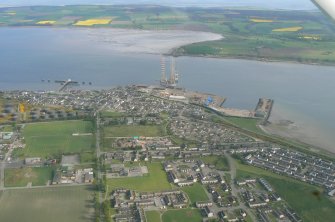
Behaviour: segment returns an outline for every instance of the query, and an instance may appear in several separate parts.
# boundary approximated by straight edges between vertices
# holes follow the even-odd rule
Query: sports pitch
[[[87,121],[58,121],[56,122],[37,123],[31,124],[26,124],[23,130],[23,134],[26,142],[26,147],[18,152],[17,154],[22,157],[46,157],[64,153],[78,153],[92,150],[94,146],[94,142],[93,135],[80,135],[84,133],[92,133],[92,123]],[[73,134],[80,134],[78,136],[74,136]]]
[[[88,186],[74,187],[59,187],[35,189],[8,190],[3,193],[0,192],[0,209],[1,221],[8,222],[25,222],[29,221],[40,222],[92,222],[94,217],[93,198],[93,192],[90,191]]]

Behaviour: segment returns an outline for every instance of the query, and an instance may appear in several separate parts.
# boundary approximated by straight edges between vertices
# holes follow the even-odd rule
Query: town
[[[274,141],[267,141],[263,135],[242,128],[230,121],[228,114],[221,110],[225,99],[218,96],[157,87],[137,86],[125,86],[108,90],[92,91],[73,90],[59,93],[53,92],[9,91],[1,93],[1,119],[0,137],[1,183],[0,190],[25,189],[49,187],[56,188],[79,186],[89,186],[95,188],[94,195],[95,218],[99,221],[164,221],[295,221],[306,221],[305,211],[293,204],[289,195],[281,189],[282,184],[278,180],[285,181],[293,186],[299,181],[325,200],[331,201],[335,193],[335,161],[325,156],[296,150]],[[249,113],[247,118],[242,120],[265,124],[269,117],[273,100],[260,99],[254,111]],[[242,117],[234,114],[232,119]]]

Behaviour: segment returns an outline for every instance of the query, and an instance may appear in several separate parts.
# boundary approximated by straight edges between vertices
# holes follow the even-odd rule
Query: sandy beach
[[[146,30],[124,29],[82,29],[79,31],[87,32],[90,40],[99,42],[104,43],[105,46],[114,50],[122,52],[140,53],[163,54],[170,53],[174,49],[186,45],[199,42],[210,41],[218,40],[223,38],[223,36],[214,33],[206,32],[191,31],[175,30]]]

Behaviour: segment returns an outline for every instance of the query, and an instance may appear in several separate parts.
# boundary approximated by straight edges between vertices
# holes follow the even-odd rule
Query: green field
[[[191,204],[195,206],[195,202],[198,201],[207,201],[208,199],[208,197],[202,185],[198,183],[195,183],[191,186],[183,187],[182,189],[188,196],[190,200]]]
[[[23,130],[23,135],[25,139],[26,145],[24,149],[17,151],[16,155],[23,157],[43,157],[43,158],[61,154],[64,153],[78,153],[86,151],[92,151],[94,147],[94,140],[92,135],[80,136],[73,136],[72,133],[92,133],[93,129],[92,127],[92,123],[87,121],[56,121],[58,122],[36,123],[30,124],[26,124]]]
[[[160,216],[161,216],[159,212],[157,211],[147,211],[146,210],[145,215],[147,222],[159,222],[161,221]]]
[[[10,125],[5,125],[0,127],[0,132],[13,132],[13,127]]]
[[[247,118],[231,117],[225,117],[224,119],[228,122],[229,122],[237,126],[250,131],[262,134],[264,134],[264,130],[263,132],[257,125],[258,125],[258,120],[256,119]]]
[[[187,55],[243,58],[263,60],[277,60],[294,61],[306,63],[314,63],[335,64],[335,43],[334,39],[335,27],[331,20],[325,16],[320,11],[286,10],[239,9],[219,8],[177,8],[158,6],[119,6],[77,5],[56,7],[45,6],[4,8],[0,9],[0,26],[64,26],[77,27],[73,25],[79,20],[98,19],[104,18],[111,19],[111,23],[93,25],[89,27],[130,28],[135,29],[154,30],[171,29],[214,32],[223,35],[225,39],[209,42],[204,42],[187,45],[175,50],[172,54],[179,55]],[[299,27],[299,31],[291,32],[283,31],[277,32],[272,30],[279,29],[284,30],[291,27]],[[270,21],[268,22],[256,22],[252,19]],[[52,21],[52,23],[41,24],[42,21]]]
[[[126,114],[124,113],[118,112],[108,111],[105,111],[101,112],[101,117],[104,118],[117,118],[126,116]]]
[[[229,170],[229,166],[226,157],[224,156],[210,155],[212,156],[205,156],[200,159],[206,164],[210,164],[215,166],[215,169],[223,171],[227,171]]]
[[[42,168],[33,168],[11,169],[6,169],[5,172],[5,186],[8,187],[18,187],[27,186],[27,184],[31,182],[33,187],[34,186],[39,186],[46,185],[46,184],[48,180],[52,180],[52,175],[53,169],[49,167],[46,167]]]
[[[161,126],[157,125],[144,125],[122,125],[118,126],[113,126],[104,128],[104,136],[107,137],[132,137],[137,136],[152,137],[163,136],[164,134],[162,129]]]
[[[163,222],[200,222],[202,221],[202,217],[199,209],[182,209],[180,210],[170,210],[166,212],[162,215],[162,218]]]
[[[161,163],[148,163],[147,165],[149,172],[148,174],[143,176],[144,177],[134,177],[118,179],[108,179],[107,186],[108,184],[108,190],[112,190],[118,188],[124,188],[145,192],[154,192],[167,190],[171,189],[171,186],[168,181],[166,173],[164,171]]]
[[[29,221],[40,222],[86,222],[93,222],[94,211],[93,195],[91,191],[89,191],[87,186],[75,187],[59,187],[35,189],[9,190],[0,193],[0,209],[1,221],[8,222],[25,222]]]
[[[237,171],[237,175],[239,178],[246,177],[262,177],[266,179],[280,196],[282,196],[295,211],[302,217],[304,221],[316,222],[329,221],[330,218],[335,218],[335,203],[328,199],[322,192],[320,188],[286,177],[275,174],[274,173],[257,168],[240,164],[238,164]],[[322,194],[318,197],[313,194],[316,190]]]

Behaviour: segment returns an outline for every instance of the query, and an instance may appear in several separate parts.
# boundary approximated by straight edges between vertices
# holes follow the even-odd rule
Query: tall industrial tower
[[[176,86],[176,80],[175,76],[176,78],[175,73],[176,75],[175,66],[175,59],[176,58],[172,57],[171,62],[170,75],[169,84],[172,86]]]
[[[167,87],[172,88],[176,87],[176,86],[178,82],[179,76],[176,71],[176,69],[175,58],[173,57],[172,56],[171,61],[170,74],[169,79],[167,79],[166,72],[166,64],[165,59],[162,55],[161,58],[161,76],[160,85],[164,87]]]
[[[161,85],[166,85],[167,83],[166,72],[165,61],[165,57],[163,56],[161,56],[161,79],[160,81]]]

